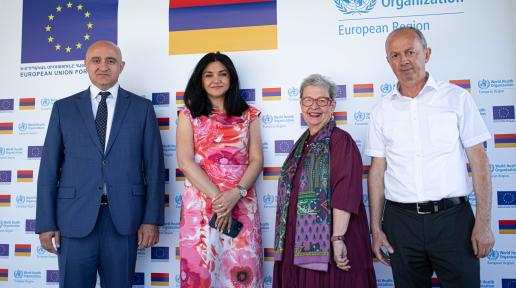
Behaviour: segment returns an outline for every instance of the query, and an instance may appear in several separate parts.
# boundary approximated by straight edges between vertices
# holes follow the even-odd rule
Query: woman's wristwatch
[[[330,240],[331,242],[340,241],[344,241],[345,239],[345,235],[339,235],[335,236],[331,236]]]
[[[236,185],[236,186],[240,193],[241,198],[243,198],[247,196],[247,189],[239,184]]]

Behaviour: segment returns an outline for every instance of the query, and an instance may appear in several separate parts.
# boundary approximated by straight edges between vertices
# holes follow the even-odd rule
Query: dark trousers
[[[118,234],[112,222],[108,206],[103,204],[100,209],[96,225],[92,232],[88,236],[81,238],[77,238],[61,237],[61,247],[58,253],[58,259],[60,275],[60,288],[94,288],[97,281],[97,273],[99,274],[101,287],[111,288],[132,287],[132,283],[136,261],[137,243],[137,238],[136,234],[125,236]]]
[[[480,287],[480,275],[479,260],[474,256],[470,238],[475,221],[473,213],[469,202],[458,205],[434,214],[419,215],[415,212],[391,204],[387,201],[384,214],[384,230],[388,240],[393,247],[394,253],[390,255],[395,287],[400,288],[431,288],[431,278],[434,271],[439,279],[441,288],[471,288]]]

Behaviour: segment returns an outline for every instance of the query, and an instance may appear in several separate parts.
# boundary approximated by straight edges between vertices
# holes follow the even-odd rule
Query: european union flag
[[[516,191],[498,191],[497,194],[498,205],[516,205]]]
[[[513,105],[509,105],[507,106],[493,106],[493,120],[514,120],[515,118],[515,109]]]
[[[11,171],[7,170],[3,170],[1,171],[0,172],[0,183],[7,183],[11,182],[12,177],[11,175]]]
[[[49,283],[59,283],[59,271],[57,270],[47,270],[46,273],[46,282]]]
[[[142,272],[135,272],[133,278],[133,285],[144,285],[144,278],[145,280],[144,273]]]
[[[275,140],[275,153],[289,153],[294,145],[294,140]]]
[[[35,232],[35,219],[26,219],[25,227],[25,231],[28,232]]]
[[[169,105],[170,101],[170,96],[168,92],[163,92],[159,93],[152,93],[152,104],[155,105]]]
[[[0,99],[0,111],[6,111],[13,110],[14,108],[14,99]]]
[[[0,244],[0,257],[4,257],[9,256],[9,244]]]
[[[28,158],[41,158],[42,154],[43,146],[28,146],[27,153]]]
[[[255,89],[240,89],[240,93],[242,98],[247,102],[254,102],[255,100]]]
[[[516,279],[502,279],[502,288],[516,288]]]
[[[169,182],[170,180],[170,174],[169,169],[165,169],[165,175],[164,180],[165,182]]]
[[[169,247],[151,247],[151,260],[156,261],[168,261],[169,259]]]
[[[107,40],[117,43],[117,22],[118,0],[85,0],[78,2],[51,0],[23,0],[22,43],[21,63],[27,63],[84,60],[87,48],[94,42],[100,40]]]

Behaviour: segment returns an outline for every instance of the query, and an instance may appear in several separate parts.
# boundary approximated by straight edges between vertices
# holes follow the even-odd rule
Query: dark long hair
[[[202,74],[205,69],[210,63],[218,61],[222,63],[228,71],[230,78],[230,86],[224,98],[224,109],[227,116],[241,116],[243,112],[250,107],[240,95],[239,80],[234,64],[228,56],[219,52],[214,53],[209,53],[200,59],[195,68],[188,82],[184,95],[185,106],[190,110],[191,116],[195,118],[203,115],[208,116],[211,114],[213,106],[209,99],[205,90],[202,84]]]

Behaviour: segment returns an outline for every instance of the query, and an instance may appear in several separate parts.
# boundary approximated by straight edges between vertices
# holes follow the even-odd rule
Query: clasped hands
[[[221,232],[224,229],[230,230],[232,218],[232,210],[241,198],[239,190],[235,187],[227,191],[218,193],[212,200],[212,206],[213,210],[217,215],[217,219],[215,223],[216,229]]]

